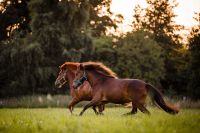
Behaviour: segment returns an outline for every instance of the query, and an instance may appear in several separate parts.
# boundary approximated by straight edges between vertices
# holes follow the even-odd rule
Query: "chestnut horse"
[[[90,84],[87,82],[84,83],[80,88],[76,89],[75,90],[72,86],[75,75],[75,71],[80,64],[81,63],[71,62],[65,62],[64,64],[60,66],[60,71],[58,76],[55,82],[55,86],[58,88],[61,88],[68,80],[70,90],[70,94],[72,97],[72,99],[69,104],[68,107],[71,113],[72,113],[73,109],[74,106],[81,101],[90,101],[92,98],[92,90]],[[104,105],[99,105],[98,108],[99,112],[97,112],[96,107],[97,106],[93,106],[93,109],[96,114],[102,114],[102,112],[104,109]]]
[[[74,89],[75,88],[81,85],[75,83],[84,77],[84,81],[87,80],[90,84],[93,90],[92,100],[87,104],[81,112],[80,115],[82,115],[85,111],[87,109],[92,106],[104,104],[109,102],[119,104],[124,104],[130,102],[132,102],[132,108],[131,112],[126,114],[135,114],[138,108],[141,112],[148,114],[150,114],[150,113],[145,107],[145,101],[148,93],[152,94],[150,95],[152,99],[152,100],[156,102],[163,110],[171,114],[177,114],[179,110],[174,107],[170,106],[164,101],[160,92],[155,88],[151,85],[141,80],[137,79],[117,79],[112,77],[113,73],[107,74],[101,72],[99,72],[105,68],[104,64],[91,62],[90,64],[80,64],[78,69],[77,70],[75,79],[73,85]]]

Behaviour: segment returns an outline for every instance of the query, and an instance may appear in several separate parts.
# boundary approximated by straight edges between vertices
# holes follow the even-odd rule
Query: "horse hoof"
[[[79,115],[80,116],[84,115],[83,114],[82,111]]]

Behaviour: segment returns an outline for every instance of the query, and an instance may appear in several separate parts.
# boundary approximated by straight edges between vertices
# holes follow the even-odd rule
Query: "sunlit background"
[[[193,19],[194,15],[194,12],[199,12],[200,10],[200,0],[177,0],[178,5],[175,9],[174,11],[177,16],[176,18],[175,16],[175,22],[178,24],[185,26],[185,29],[188,30],[192,27],[191,26],[195,25],[198,23]],[[136,5],[140,5],[141,7],[146,8],[147,4],[146,5],[146,0],[112,0],[111,9],[114,13],[118,13],[123,15],[124,19],[123,24],[120,25],[120,30],[123,32],[131,31],[130,25],[131,25],[133,18],[133,10]],[[190,32],[185,32],[188,33]]]

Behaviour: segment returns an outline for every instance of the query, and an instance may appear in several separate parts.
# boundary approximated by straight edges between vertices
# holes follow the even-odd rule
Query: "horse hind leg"
[[[135,97],[133,101],[135,101],[135,103],[138,109],[143,113],[150,115],[150,112],[148,111],[144,105],[145,103],[146,97],[147,97],[146,93],[139,95]]]
[[[132,101],[132,108],[131,112],[132,114],[136,114],[137,112],[137,107]]]
[[[98,114],[98,113],[96,109],[96,106],[93,106],[92,108],[94,111],[97,116]]]
[[[79,115],[82,116],[83,114],[89,107],[98,105],[98,102],[100,101],[93,100],[92,101],[91,100],[89,104],[88,102],[88,104],[84,106],[83,110],[81,111]]]
[[[124,114],[125,115],[133,115],[137,113],[137,107],[133,101],[132,104],[132,108],[131,112]]]
[[[150,115],[150,113],[143,104],[138,104],[137,106],[139,110],[143,113],[146,113],[144,114]]]

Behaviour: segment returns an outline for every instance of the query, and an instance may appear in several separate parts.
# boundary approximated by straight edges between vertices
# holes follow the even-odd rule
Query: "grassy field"
[[[4,133],[8,132],[13,133],[19,132],[18,133],[44,132],[53,133],[71,133],[69,132],[78,133],[96,133],[100,132],[107,133],[127,133],[131,132],[138,133],[136,132],[153,133],[198,133],[200,129],[200,109],[183,109],[178,115],[174,116],[168,114],[159,109],[155,108],[151,108],[150,111],[152,115],[150,116],[145,115],[140,112],[133,116],[123,116],[123,114],[129,112],[131,108],[124,108],[114,107],[112,108],[106,108],[103,116],[96,116],[92,110],[92,109],[87,110],[84,115],[80,117],[76,115],[81,111],[81,108],[75,108],[75,115],[71,115],[66,108],[59,108],[27,109],[23,108],[15,109],[0,109],[0,132]]]
[[[72,98],[71,96],[67,95],[52,95],[48,94],[46,95],[31,95],[15,97],[7,98],[0,98],[0,108],[38,108],[55,107],[67,107]],[[176,98],[175,99],[173,98],[165,97],[165,100],[175,104],[181,107],[182,108],[199,108],[200,110],[200,100],[194,101],[191,100],[187,98],[183,99],[182,97]],[[82,101],[75,106],[77,107],[81,107],[85,105],[86,105],[87,101]],[[148,97],[146,103],[147,105],[151,105],[152,103],[150,99]],[[111,107],[119,106],[120,105],[110,104],[105,105]]]

